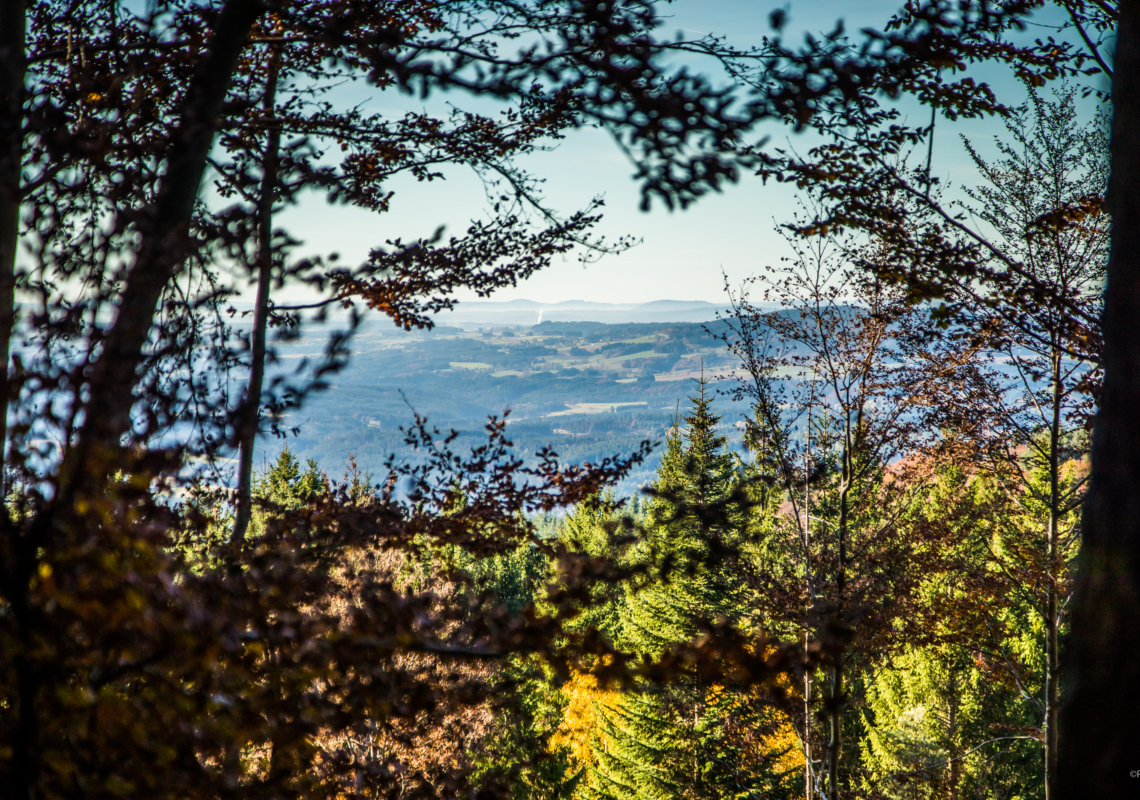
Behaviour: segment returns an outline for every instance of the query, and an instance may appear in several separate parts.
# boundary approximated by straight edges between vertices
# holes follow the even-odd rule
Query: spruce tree
[[[744,534],[746,510],[733,503],[733,492],[738,483],[737,464],[717,426],[720,417],[713,412],[705,380],[700,381],[683,424],[672,427],[651,493],[645,535],[633,557],[641,559],[657,579],[628,594],[619,613],[618,644],[626,650],[652,658],[670,646],[697,637],[706,624],[720,620],[738,621],[742,591],[723,546],[738,543]],[[701,683],[696,677],[682,675],[667,685],[641,685],[606,710],[596,744],[596,764],[588,793],[597,798],[653,800],[773,795],[778,782],[762,743],[771,726],[770,711],[753,696]]]
[[[326,490],[325,478],[317,462],[313,459],[307,459],[304,469],[291,449],[286,445],[271,466],[263,474],[255,474],[252,480],[252,495],[256,501],[253,509],[249,531],[250,538],[260,536],[270,520],[279,518],[283,512],[295,511],[302,508],[312,500]]]
[[[728,500],[736,481],[734,458],[727,448],[727,439],[715,429],[721,418],[712,412],[705,381],[699,381],[697,394],[689,398],[692,408],[682,423],[672,427],[653,488],[648,512],[646,540],[636,557],[646,560],[660,578],[645,589],[631,596],[622,614],[622,645],[635,652],[654,655],[668,646],[697,636],[700,622],[732,615],[731,582],[724,569],[710,563],[710,550],[737,537],[740,514],[722,505]]]

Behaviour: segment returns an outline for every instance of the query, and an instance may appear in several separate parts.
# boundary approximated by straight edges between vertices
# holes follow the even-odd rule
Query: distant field
[[[634,353],[598,359],[591,359],[591,363],[599,362],[611,364],[618,363],[629,360],[644,359],[665,354],[658,353],[651,349]]]
[[[583,402],[567,404],[567,410],[550,413],[544,416],[551,417],[585,414],[601,414],[619,408],[638,406],[648,406],[646,401],[638,402]]]

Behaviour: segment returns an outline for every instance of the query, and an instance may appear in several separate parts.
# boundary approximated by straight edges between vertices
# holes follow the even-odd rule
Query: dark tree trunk
[[[25,54],[26,8],[23,0],[1,0],[0,5],[0,360],[0,468],[4,463],[7,439],[7,407],[10,393],[9,374],[10,343],[14,321],[15,266],[18,243],[21,194],[24,83],[27,63]],[[31,648],[30,625],[26,597],[21,593],[10,605],[25,652],[16,656],[15,663],[16,700],[18,704],[16,728],[11,756],[12,770],[12,796],[21,800],[32,800],[38,764],[38,720],[35,701],[40,688],[38,677],[26,654]],[[4,519],[12,545],[17,544],[17,534],[6,515]],[[6,481],[0,481],[0,491],[7,493]],[[12,565],[4,563],[6,574]],[[19,549],[10,545],[9,553]]]
[[[7,405],[10,393],[8,365],[15,310],[14,304],[15,266],[18,242],[21,195],[21,181],[24,83],[26,70],[25,39],[26,20],[24,0],[4,0],[0,5],[0,361],[0,462],[5,452],[7,428]]]
[[[84,406],[84,420],[75,445],[66,452],[58,479],[57,501],[69,505],[76,492],[89,483],[96,492],[120,452],[122,436],[129,430],[137,373],[145,358],[145,349],[162,293],[177,273],[188,254],[190,222],[212,142],[216,123],[250,28],[264,7],[255,0],[229,0],[219,14],[210,48],[196,72],[166,162],[167,168],[155,202],[140,225],[141,240],[136,260],[129,273],[116,319],[103,342],[103,351],[92,372],[88,402]]]
[[[1061,513],[1060,476],[1060,444],[1062,404],[1062,363],[1060,350],[1055,348],[1052,354],[1052,414],[1049,433],[1049,470],[1050,488],[1047,539],[1047,587],[1045,634],[1045,702],[1043,726],[1044,752],[1044,784],[1045,800],[1056,800],[1057,745],[1059,700],[1059,635],[1061,610],[1058,604],[1058,580],[1061,571],[1059,549],[1059,525]]]
[[[255,445],[259,424],[260,399],[263,388],[270,293],[271,289],[273,260],[272,239],[272,216],[278,176],[280,137],[280,129],[272,124],[268,129],[262,161],[263,171],[258,202],[258,287],[253,327],[251,335],[251,361],[248,385],[238,421],[239,449],[239,470],[235,520],[231,541],[240,542],[244,540],[252,515],[252,471]],[[274,48],[267,77],[263,107],[267,118],[273,118],[279,67],[279,51]]]
[[[1140,768],[1140,479],[1140,2],[1120,2],[1112,89],[1111,170],[1107,200],[1112,214],[1112,233],[1103,318],[1104,384],[1093,436],[1091,478],[1083,516],[1083,541],[1066,664],[1066,700],[1061,719],[1058,795],[1069,800],[1116,800],[1140,793],[1140,778],[1130,775]]]
[[[830,725],[828,747],[828,800],[840,800],[840,760],[842,741],[842,733],[841,729],[842,719],[843,683],[843,655],[838,655],[834,666],[831,671],[830,693],[828,698],[830,705]]]

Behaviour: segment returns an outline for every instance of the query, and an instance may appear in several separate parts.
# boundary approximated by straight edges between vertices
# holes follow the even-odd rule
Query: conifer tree
[[[318,464],[314,459],[308,458],[303,472],[299,460],[288,446],[282,449],[273,465],[262,475],[255,479],[254,494],[260,498],[288,510],[299,508],[306,501],[314,497],[324,489],[324,480]]]
[[[708,623],[739,620],[742,586],[728,556],[745,536],[746,508],[737,499],[737,464],[717,426],[720,417],[712,411],[706,381],[700,380],[683,427],[678,423],[670,432],[649,503],[645,536],[632,557],[643,561],[655,578],[646,587],[630,591],[619,613],[619,646],[645,657],[655,657],[670,646],[697,638]],[[769,709],[754,696],[703,683],[694,675],[682,675],[665,685],[642,684],[605,710],[589,793],[598,798],[653,800],[688,797],[772,796],[778,782],[761,743],[770,726]]]
[[[693,408],[684,419],[684,429],[675,424],[668,438],[648,509],[648,534],[641,557],[649,560],[660,572],[661,579],[632,597],[623,612],[623,645],[634,652],[656,654],[669,645],[695,637],[701,621],[732,615],[731,590],[728,576],[708,563],[709,549],[733,539],[732,522],[739,522],[739,509],[719,508],[728,501],[736,482],[733,456],[727,449],[727,439],[715,429],[721,418],[712,411],[705,380],[700,380],[697,394],[689,398]]]

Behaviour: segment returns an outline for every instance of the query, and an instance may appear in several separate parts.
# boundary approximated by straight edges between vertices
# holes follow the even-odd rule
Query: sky
[[[611,239],[629,235],[639,242],[636,247],[585,266],[570,255],[520,285],[497,292],[493,300],[527,299],[550,303],[568,300],[627,303],[667,299],[724,302],[724,274],[733,286],[789,252],[775,228],[789,220],[797,204],[793,188],[747,176],[721,193],[708,195],[687,210],[670,212],[658,204],[648,212],[639,211],[640,192],[631,177],[634,168],[604,130],[588,129],[573,132],[554,150],[528,158],[525,166],[544,180],[543,191],[547,204],[565,215],[585,206],[595,195],[605,198],[605,217],[596,230]],[[411,179],[392,181],[392,211],[379,215],[327,204],[314,196],[285,211],[280,220],[314,253],[336,251],[349,263],[360,263],[371,248],[398,237],[407,240],[430,235],[442,223],[448,233],[461,233],[472,219],[489,217],[483,185],[472,172],[448,169],[445,182],[419,183]],[[724,34],[733,45],[748,46],[770,33],[768,14],[777,6],[791,9],[785,38],[792,42],[800,31],[826,32],[841,18],[850,33],[867,26],[880,29],[899,5],[899,0],[794,0],[786,5],[745,0],[677,0],[667,6],[668,21],[661,31],[662,36]],[[969,136],[985,153],[1001,125],[997,120],[938,125],[934,153],[934,171],[951,181],[968,179],[970,168],[959,135]],[[408,109],[438,112],[448,103],[471,110],[481,110],[477,100],[458,95],[436,95],[425,102],[392,93],[362,99],[367,106],[399,113]],[[1024,90],[1002,71],[986,76],[1007,103],[1023,101]],[[772,145],[789,144],[804,150],[811,141],[775,124],[767,130]],[[288,290],[279,297],[295,300],[306,297]],[[908,113],[927,115],[916,105]],[[1048,31],[1029,31],[1030,36],[1046,35]]]

